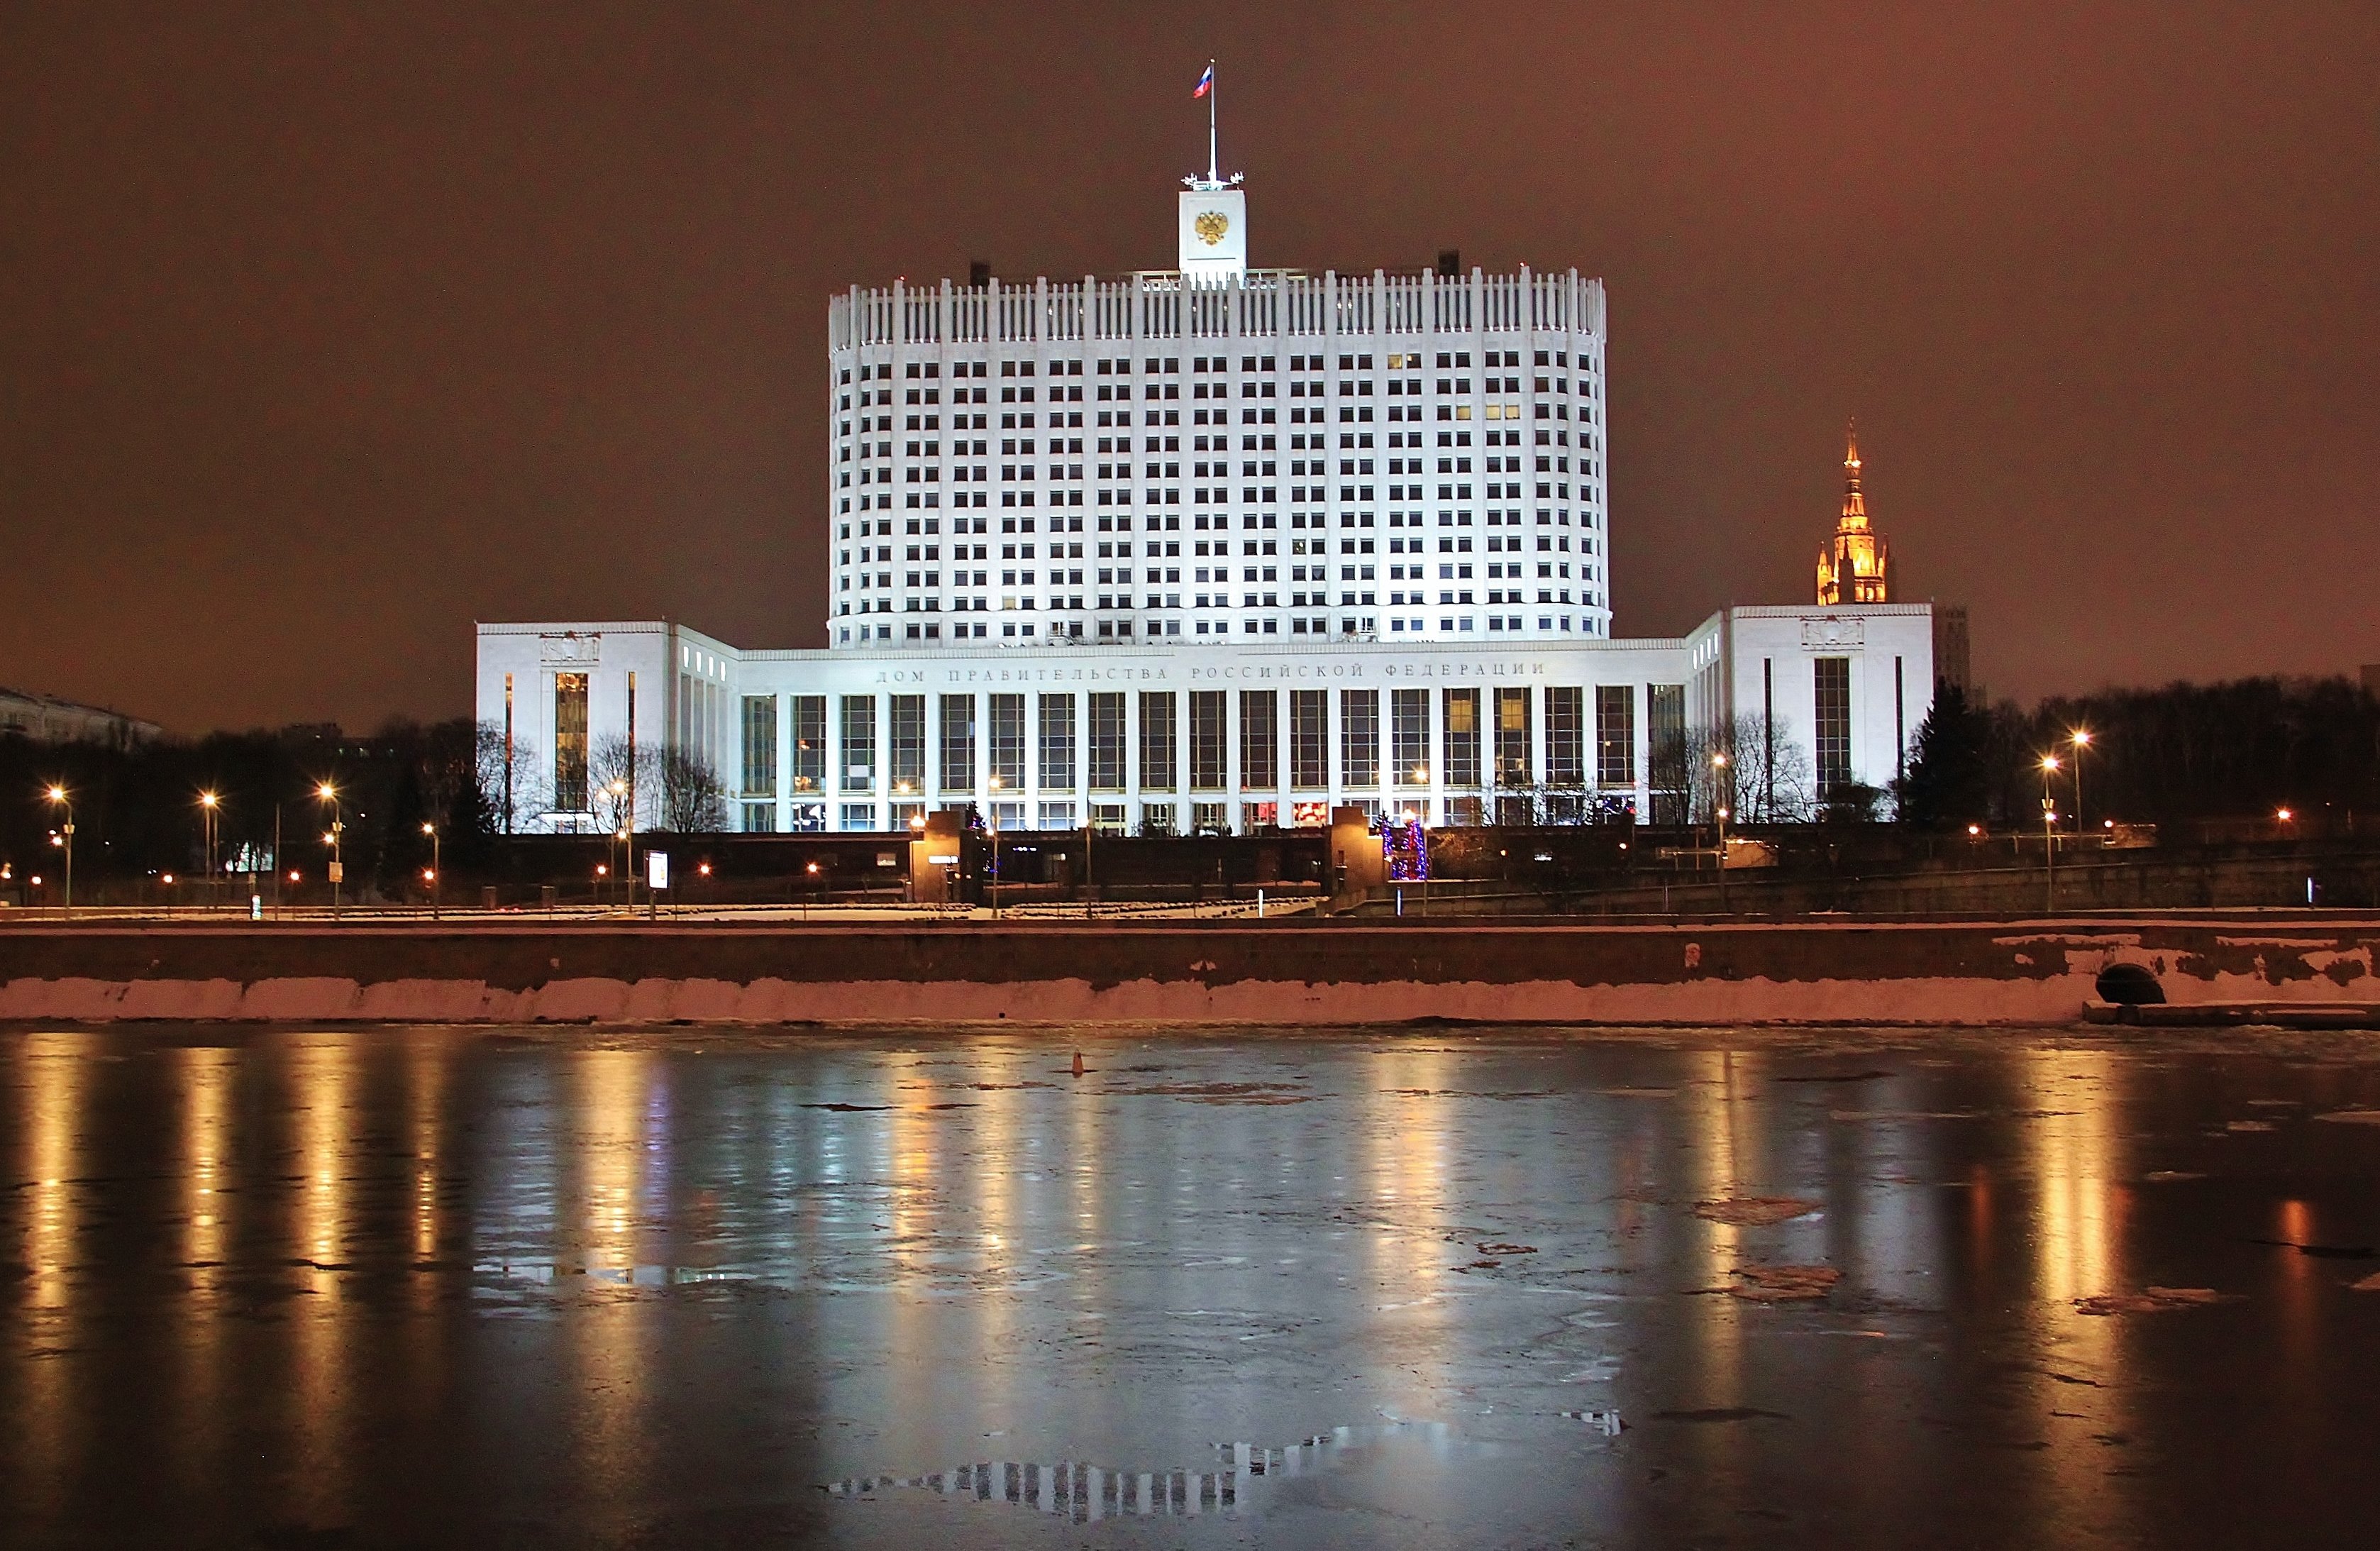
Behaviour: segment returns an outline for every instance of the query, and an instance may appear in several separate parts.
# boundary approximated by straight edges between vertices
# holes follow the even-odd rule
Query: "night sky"
[[[2013,697],[2172,678],[2343,671],[2376,660],[2380,6],[2289,4],[1057,5],[38,5],[0,11],[0,683],[115,704],[177,729],[468,714],[472,619],[675,617],[747,647],[824,644],[825,299],[851,283],[936,282],[982,257],[1005,279],[1169,266],[1174,188],[1205,159],[1198,69],[1219,58],[1225,168],[1246,171],[1254,263],[1348,271],[1425,266],[1444,247],[1490,269],[1577,267],[1609,285],[1615,633],[1676,633],[1723,603],[1801,602],[1839,503],[1843,420],[1859,416],[1871,510],[1893,543],[1895,596],[1971,604],[1978,677]]]

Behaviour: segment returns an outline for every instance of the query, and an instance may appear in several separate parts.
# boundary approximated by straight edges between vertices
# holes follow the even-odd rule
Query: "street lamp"
[[[991,804],[990,827],[992,843],[991,905],[996,920],[1000,914],[1000,830],[997,794],[1002,788],[1002,779],[998,774],[992,774],[988,780],[988,787],[994,799]]]
[[[331,805],[333,824],[325,838],[332,849],[329,873],[333,892],[333,912],[334,920],[339,916],[344,873],[342,842],[344,830],[343,817],[337,790],[333,783],[326,781],[318,784],[316,796],[319,800]]]
[[[53,784],[46,791],[47,801],[63,810],[63,822],[61,831],[64,863],[63,908],[65,915],[70,919],[73,906],[73,839],[75,833],[70,794],[62,784]]]
[[[1726,824],[1730,811],[1720,800],[1729,757],[1723,752],[1714,752],[1711,760],[1714,776],[1714,802],[1717,824],[1718,883],[1721,910],[1727,910],[1727,881],[1725,875],[1727,861]]]
[[[220,802],[219,794],[212,790],[201,790],[198,796],[202,823],[203,877],[206,881],[206,890],[211,896],[215,888],[218,875],[215,862],[216,846],[216,824]]]
[[[625,906],[632,912],[634,906],[635,871],[633,849],[633,788],[625,779],[614,778],[608,787],[614,799],[615,839],[623,843],[625,851],[622,858],[622,876]]]
[[[2093,735],[2087,727],[2071,730],[2070,737],[2074,760],[2073,782],[2076,798],[2074,823],[2079,840],[2084,826],[2084,813],[2082,795],[2082,754],[2092,744]]]
[[[2042,804],[2045,831],[2045,865],[2046,910],[2055,913],[2054,850],[2056,816],[2051,790],[2051,778],[2062,763],[2055,754],[2045,754],[2039,763],[2043,774],[2043,796]]]
[[[423,834],[432,839],[433,860],[427,878],[431,886],[433,912],[433,920],[441,919],[441,895],[443,865],[442,859],[442,836],[433,823],[425,822],[420,826]]]

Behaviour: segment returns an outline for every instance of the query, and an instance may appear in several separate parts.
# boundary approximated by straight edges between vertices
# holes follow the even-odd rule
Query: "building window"
[[[1525,787],[1532,784],[1532,722],[1530,691],[1525,688],[1500,688],[1495,690],[1495,763],[1497,785],[1506,787]]]
[[[1245,690],[1241,692],[1240,760],[1240,784],[1245,790],[1271,790],[1278,782],[1278,696],[1275,690]]]
[[[976,726],[976,697],[971,694],[945,694],[941,697],[939,790],[951,793],[971,792],[975,787]]]
[[[923,790],[925,765],[925,697],[921,695],[896,695],[891,697],[890,716],[891,790],[896,795],[910,795]]]
[[[1040,787],[1046,790],[1071,791],[1075,788],[1075,703],[1074,695],[1041,695],[1038,701],[1038,775]]]
[[[875,809],[872,803],[844,803],[840,811],[840,829],[848,832],[867,832],[875,829]]]
[[[747,802],[742,804],[742,832],[764,834],[775,832],[775,806],[774,802]]]
[[[742,794],[747,797],[774,796],[777,789],[777,699],[774,695],[743,696],[742,712]]]
[[[1379,709],[1378,690],[1350,690],[1342,691],[1342,785],[1350,788],[1376,788],[1379,783]]]
[[[1175,788],[1175,694],[1171,691],[1145,691],[1140,694],[1139,710],[1140,716],[1139,773],[1141,788],[1148,791],[1170,791]]]
[[[1021,793],[1025,786],[1026,741],[1025,697],[1021,694],[993,694],[990,701],[990,774],[1000,790]]]
[[[1606,685],[1597,687],[1597,777],[1598,784],[1609,787],[1633,787],[1634,783],[1634,693],[1633,685]]]
[[[1400,787],[1425,788],[1430,784],[1429,753],[1430,739],[1428,721],[1429,691],[1423,689],[1391,690],[1391,750],[1393,762],[1392,783]]]
[[[1200,790],[1220,790],[1227,785],[1227,691],[1193,691],[1190,696],[1190,758],[1192,788]]]
[[[1584,689],[1577,687],[1549,686],[1546,692],[1547,781],[1549,786],[1578,787],[1585,783]]]
[[[874,785],[877,734],[875,696],[869,695],[846,695],[841,702],[843,769],[841,782],[842,789],[858,792],[872,791]]]
[[[1647,687],[1648,782],[1652,789],[1653,822],[1661,825],[1686,823],[1688,782],[1685,723],[1685,687],[1681,684],[1652,684]]]
[[[1449,690],[1443,691],[1442,781],[1447,788],[1475,788],[1480,785],[1481,762],[1480,718],[1480,691],[1476,689]]]
[[[1824,802],[1837,787],[1852,782],[1850,662],[1848,657],[1820,657],[1814,660],[1816,777],[1815,795]]]
[[[1325,790],[1329,785],[1327,737],[1327,690],[1291,690],[1291,726],[1292,787],[1303,790]]]
[[[821,696],[793,696],[793,791],[814,793],[822,788],[825,777],[826,742],[826,699]]]
[[[554,812],[582,813],[589,810],[589,677],[581,673],[557,673],[554,679]]]
[[[1124,696],[1121,692],[1093,693],[1089,698],[1089,786],[1096,791],[1120,791],[1124,788],[1125,729]]]

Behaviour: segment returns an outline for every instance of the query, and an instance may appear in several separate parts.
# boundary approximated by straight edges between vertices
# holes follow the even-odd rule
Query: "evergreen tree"
[[[1903,821],[1922,828],[1945,828],[1986,819],[1993,788],[1993,723],[1989,712],[1971,705],[1962,688],[1946,683],[1938,685],[1933,706],[1916,733],[1907,774],[1899,784],[1899,809]]]

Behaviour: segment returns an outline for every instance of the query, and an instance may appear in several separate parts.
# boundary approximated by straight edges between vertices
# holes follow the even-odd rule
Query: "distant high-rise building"
[[[1865,508],[1861,479],[1862,462],[1857,446],[1855,421],[1848,433],[1843,506],[1830,546],[1820,554],[1816,568],[1816,601],[1823,605],[1833,606],[1850,604],[1880,604],[1888,602],[1888,547],[1884,539],[1872,529]]]

